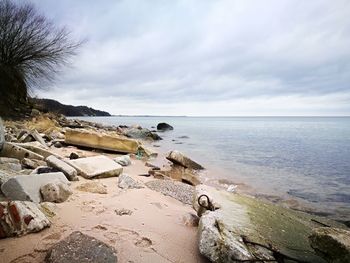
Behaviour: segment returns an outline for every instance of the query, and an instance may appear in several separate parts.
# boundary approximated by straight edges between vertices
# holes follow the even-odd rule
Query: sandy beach
[[[93,180],[106,186],[107,194],[85,192],[75,189],[80,185],[91,181],[80,177],[78,182],[71,182],[71,187],[73,194],[66,202],[58,204],[52,204],[53,211],[56,215],[51,218],[52,226],[40,232],[20,237],[8,238],[0,241],[0,255],[4,262],[42,262],[48,250],[51,246],[67,236],[72,232],[77,230],[99,239],[117,249],[118,262],[208,262],[199,252],[197,242],[197,227],[192,225],[189,219],[191,214],[195,215],[193,208],[167,196],[147,188],[123,190],[117,187],[118,177]],[[134,159],[131,166],[125,167],[123,172],[140,181],[145,182],[155,179],[137,175],[148,173],[149,168],[145,166],[143,161]],[[76,150],[74,146],[67,148],[55,149],[56,152],[65,155],[72,151]],[[123,209],[131,210],[132,215],[117,215],[115,211]],[[79,149],[79,153],[88,156],[94,155],[94,153]],[[108,155],[113,158],[113,153]]]

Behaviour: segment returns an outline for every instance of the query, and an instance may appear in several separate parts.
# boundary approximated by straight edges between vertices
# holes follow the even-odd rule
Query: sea
[[[179,150],[206,167],[206,177],[209,182],[217,180],[234,185],[255,196],[279,203],[283,205],[343,221],[350,221],[350,117],[163,117],[118,116],[114,117],[77,117],[77,118],[109,125],[137,125],[154,130],[158,123],[165,122],[173,126],[175,130],[158,133],[164,139],[153,144],[163,151]]]

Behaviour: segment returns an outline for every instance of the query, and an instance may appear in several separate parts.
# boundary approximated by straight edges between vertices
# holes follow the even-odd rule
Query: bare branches
[[[14,79],[22,78],[18,81],[25,85],[27,90],[38,85],[43,81],[51,81],[61,67],[67,64],[70,57],[74,55],[81,42],[75,42],[70,40],[70,32],[65,28],[58,28],[49,20],[36,11],[33,5],[29,4],[20,5],[8,0],[0,0],[0,78],[5,78],[7,74],[11,74],[7,78]],[[4,84],[2,79],[0,79],[0,84]],[[7,88],[2,86],[1,89]]]

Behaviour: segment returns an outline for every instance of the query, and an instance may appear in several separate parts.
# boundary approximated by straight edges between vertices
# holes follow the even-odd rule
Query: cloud
[[[125,0],[113,1],[74,1],[34,0],[37,5],[47,16],[51,17],[59,24],[66,24],[74,33],[75,37],[88,38],[88,42],[81,50],[72,67],[66,70],[49,91],[39,92],[40,96],[52,97],[67,103],[78,103],[97,106],[102,109],[108,109],[115,114],[130,112],[134,114],[174,114],[170,107],[186,109],[188,115],[201,115],[198,109],[203,109],[203,115],[216,115],[240,114],[238,108],[255,115],[263,110],[268,116],[278,112],[289,114],[290,110],[280,103],[288,101],[300,109],[295,114],[350,114],[348,103],[341,98],[349,98],[350,87],[350,4],[347,0],[329,1],[315,0],[302,2],[294,0],[243,1],[225,0],[212,1],[208,0],[148,1]],[[118,101],[124,109],[110,107],[102,101]],[[205,109],[208,104],[216,105],[209,114]],[[316,101],[324,104],[309,104]]]

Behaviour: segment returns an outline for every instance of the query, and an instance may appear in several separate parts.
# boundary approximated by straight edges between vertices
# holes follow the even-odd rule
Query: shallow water
[[[174,126],[174,131],[158,133],[165,139],[158,143],[165,150],[177,149],[187,154],[207,167],[213,178],[219,177],[217,173],[236,182],[248,184],[259,194],[280,196],[284,199],[292,199],[300,201],[335,218],[343,220],[350,220],[350,117],[345,117],[85,117],[81,119],[112,125],[133,124],[139,124],[143,127],[150,128],[160,122],[166,122]],[[190,138],[180,138],[186,135]]]

